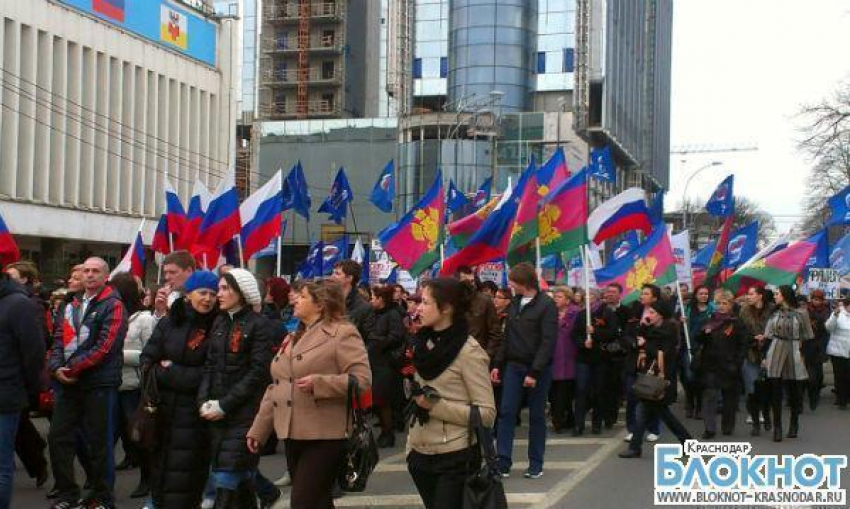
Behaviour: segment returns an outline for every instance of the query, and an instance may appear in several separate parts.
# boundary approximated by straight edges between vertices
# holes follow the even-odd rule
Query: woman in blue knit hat
[[[184,283],[185,296],[174,302],[168,313],[157,325],[141,356],[141,363],[146,377],[155,376],[160,402],[158,408],[160,434],[151,455],[151,500],[147,505],[160,509],[199,507],[209,467],[207,424],[198,414],[196,398],[202,378],[207,355],[209,330],[217,314],[218,277],[210,271],[195,271]]]

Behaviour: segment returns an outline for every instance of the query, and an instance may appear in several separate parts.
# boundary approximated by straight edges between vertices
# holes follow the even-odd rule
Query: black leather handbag
[[[498,468],[496,454],[492,437],[488,429],[483,426],[478,406],[472,405],[470,409],[469,435],[470,449],[472,448],[472,437],[476,436],[483,460],[477,470],[468,477],[464,485],[462,509],[508,509],[506,497]],[[469,470],[473,470],[471,464]]]
[[[343,491],[352,492],[361,492],[365,490],[368,479],[378,463],[379,459],[378,448],[370,426],[367,422],[363,408],[358,403],[361,398],[359,387],[356,378],[349,374],[348,381],[347,406],[348,410],[346,429],[351,425],[352,430],[346,445],[344,462],[337,478],[338,484]]]
[[[142,370],[140,376],[142,389],[140,402],[129,423],[129,437],[131,441],[137,444],[143,449],[149,451],[153,450],[159,439],[159,405],[160,401],[154,366],[149,366]]]
[[[638,373],[636,380],[633,386],[633,392],[636,397],[645,401],[656,402],[660,402],[664,400],[666,392],[667,382],[663,376],[659,376],[652,373],[656,363],[654,361],[646,373]]]

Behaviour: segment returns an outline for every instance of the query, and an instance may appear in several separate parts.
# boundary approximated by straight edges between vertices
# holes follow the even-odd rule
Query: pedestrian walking
[[[830,335],[827,347],[827,352],[832,362],[836,393],[835,405],[841,410],[845,410],[850,402],[850,298],[846,298],[839,302],[836,308],[827,320],[826,327]]]
[[[220,277],[217,295],[220,311],[211,328],[204,375],[198,393],[201,417],[208,421],[210,439],[209,446],[213,481],[216,489],[215,508],[256,507],[254,479],[260,456],[246,447],[245,436],[255,417],[268,382],[268,368],[270,363],[273,326],[253,309],[262,303],[257,281],[251,273],[243,269],[233,269]]]
[[[624,439],[627,443],[631,441],[636,428],[638,400],[633,391],[633,387],[637,377],[640,353],[646,349],[645,338],[641,339],[640,335],[641,325],[645,323],[653,305],[661,301],[661,291],[658,286],[651,284],[646,284],[642,286],[639,300],[632,304],[629,317],[623,330],[622,343],[626,351],[626,356],[624,362],[624,391],[626,395],[626,425],[628,433]],[[648,434],[646,438],[648,442],[656,442],[660,436],[660,422],[655,414],[651,413],[649,422],[646,427]]]
[[[558,331],[557,320],[557,310],[553,301],[539,290],[539,282],[534,266],[528,263],[520,263],[511,268],[508,279],[516,295],[508,309],[505,337],[496,356],[495,366],[491,372],[491,381],[503,385],[497,425],[497,450],[501,474],[507,478],[511,469],[514,435],[523,395],[528,393],[529,419],[529,467],[523,476],[534,479],[542,477],[546,439],[546,427],[545,406],[551,381],[551,358]]]
[[[24,288],[12,280],[5,273],[0,278],[0,509],[7,509],[11,507],[15,466],[15,443],[21,412],[37,400],[42,384],[41,380],[45,357],[45,344],[42,330],[39,325],[37,309],[32,304]]]
[[[350,375],[355,378],[359,387],[365,390],[372,383],[366,348],[355,326],[345,319],[345,301],[341,286],[334,281],[320,280],[303,284],[293,312],[301,323],[298,330],[286,340],[271,364],[272,383],[265,394],[258,412],[247,434],[246,444],[249,451],[256,453],[274,430],[279,438],[284,440],[288,468],[291,478],[290,506],[294,509],[333,508],[332,493],[345,450],[346,438],[350,430],[348,391]]]
[[[770,385],[773,418],[774,442],[782,441],[782,418],[783,394],[787,393],[790,406],[790,417],[787,438],[797,438],[799,431],[799,416],[802,411],[802,397],[803,383],[807,381],[808,376],[802,356],[801,349],[803,343],[812,339],[814,335],[808,317],[799,310],[796,295],[790,286],[784,285],[774,290],[774,297],[777,307],[767,322],[764,335],[772,341],[763,362]]]
[[[767,373],[762,363],[771,343],[770,338],[765,336],[765,328],[775,309],[772,292],[763,287],[751,287],[746,294],[745,303],[740,312],[740,317],[747,329],[747,348],[742,365],[741,372],[746,398],[746,406],[749,414],[748,421],[752,424],[750,436],[759,436],[762,424],[765,431],[771,431],[772,425],[770,412],[771,404],[770,386],[767,377]]]
[[[395,289],[390,286],[373,287],[371,303],[376,315],[375,325],[367,347],[372,375],[373,410],[378,416],[381,433],[377,440],[377,445],[385,449],[395,446],[394,423],[401,420],[400,414],[403,409],[402,377],[400,371],[402,361],[407,345],[407,333],[404,325],[402,308],[393,300]]]
[[[439,278],[426,281],[423,286],[422,302],[419,307],[422,325],[414,340],[413,364],[416,369],[415,380],[420,389],[413,398],[416,408],[407,441],[407,455],[408,469],[426,508],[440,508],[457,507],[463,498],[464,484],[468,476],[478,471],[481,461],[480,447],[470,435],[470,413],[472,406],[478,407],[483,426],[490,428],[494,423],[496,412],[489,376],[489,358],[479,342],[469,334],[467,319],[472,297],[472,289],[453,279]]]
[[[695,289],[691,299],[685,310],[685,326],[688,330],[692,351],[698,350],[701,333],[706,323],[715,311],[714,302],[710,301],[711,293],[707,285],[698,285]],[[685,414],[686,418],[702,419],[703,392],[699,377],[694,374],[691,364],[691,352],[687,352],[688,344],[683,340],[680,345],[680,372],[685,395]]]
[[[479,289],[475,275],[471,267],[467,266],[461,266],[456,270],[455,277],[462,282],[470,286],[472,293],[472,298],[470,306],[468,321],[470,333],[482,346],[491,358],[494,357],[501,333],[498,316],[493,299],[486,293]]]
[[[741,390],[740,371],[747,347],[747,333],[744,325],[735,315],[733,310],[734,298],[731,292],[724,290],[715,297],[715,310],[696,336],[696,346],[693,352],[692,365],[693,374],[703,392],[702,400],[706,410],[703,414],[705,430],[701,438],[709,440],[717,435],[717,404],[722,400],[721,418],[721,430],[724,435],[733,435],[739,396]]]
[[[577,349],[572,337],[572,333],[577,317],[582,311],[573,301],[572,291],[567,287],[558,287],[553,290],[555,306],[558,311],[558,335],[553,352],[552,369],[552,382],[549,393],[550,413],[554,433],[559,434],[575,427],[574,403],[575,395],[576,360]]]
[[[146,377],[153,377],[158,395],[158,438],[149,454],[150,474],[150,507],[157,509],[177,509],[199,506],[209,470],[209,442],[207,421],[200,416],[197,409],[197,395],[204,373],[212,323],[217,315],[217,302],[218,278],[210,271],[195,271],[184,283],[184,296],[178,298],[157,325],[151,338],[144,347],[140,360]]]
[[[692,438],[689,432],[670,410],[670,405],[675,402],[677,390],[677,368],[678,356],[677,333],[677,322],[672,320],[672,309],[666,302],[655,300],[647,306],[645,314],[637,331],[638,350],[636,370],[642,373],[653,373],[663,377],[666,383],[665,397],[660,401],[639,400],[637,405],[635,427],[627,450],[618,454],[622,458],[640,458],[642,453],[643,434],[651,420],[660,419],[673,433],[681,444]]]
[[[127,312],[116,291],[106,285],[110,267],[104,260],[94,257],[86,260],[82,267],[84,293],[76,295],[57,323],[53,349],[50,359],[50,371],[61,385],[58,390],[48,438],[51,460],[58,498],[52,507],[56,509],[70,509],[82,504],[91,509],[114,508],[114,468],[113,443],[115,432],[114,418],[123,361],[123,345],[127,329]],[[91,489],[82,497],[74,475],[74,453],[79,428],[84,428],[91,462],[89,481]]]
[[[810,293],[810,301],[807,306],[807,311],[814,337],[810,340],[803,343],[802,352],[809,379],[805,387],[810,409],[815,412],[820,400],[820,394],[823,387],[823,363],[827,361],[826,347],[829,339],[829,333],[824,325],[831,315],[831,311],[825,300],[825,293],[817,288]]]
[[[360,264],[352,260],[343,260],[335,264],[331,278],[340,284],[345,298],[347,318],[358,330],[364,342],[368,344],[370,335],[375,325],[375,317],[373,309],[366,300],[362,298],[356,290],[361,278],[362,268]],[[404,292],[395,292],[400,300]]]

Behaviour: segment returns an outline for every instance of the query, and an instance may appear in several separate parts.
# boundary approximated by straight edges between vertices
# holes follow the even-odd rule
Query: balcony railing
[[[264,7],[264,19],[271,22],[292,22],[300,19],[300,6],[296,3],[281,4],[266,4]],[[334,2],[315,2],[310,4],[310,18],[316,20],[331,20],[338,19],[339,15],[339,10],[337,6]]]
[[[264,69],[261,73],[261,79],[265,84],[272,85],[295,85],[299,79],[299,71],[296,67],[291,69]],[[313,84],[332,83],[339,83],[342,74],[338,68],[329,73],[319,68],[310,68],[308,71],[308,82]]]
[[[273,102],[260,107],[263,115],[269,118],[274,118],[293,117],[297,116],[302,109],[298,107],[299,105],[297,101],[288,101],[284,102]],[[309,100],[306,106],[306,116],[314,116],[339,115],[339,110],[333,101],[319,100]]]
[[[299,51],[298,44],[298,39],[296,36],[284,37],[267,36],[263,38],[263,51],[267,53],[296,53]],[[342,43],[335,36],[323,36],[321,37],[311,37],[307,49],[312,52],[342,52]]]

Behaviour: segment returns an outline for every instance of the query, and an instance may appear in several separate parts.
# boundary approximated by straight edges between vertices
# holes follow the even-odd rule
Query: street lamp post
[[[693,179],[695,177],[704,170],[708,168],[722,165],[722,162],[718,161],[713,161],[709,163],[693,172],[688,178],[686,182],[684,190],[682,199],[683,215],[683,230],[686,230],[688,228],[687,221],[687,205],[686,200],[687,192],[689,185]]]

